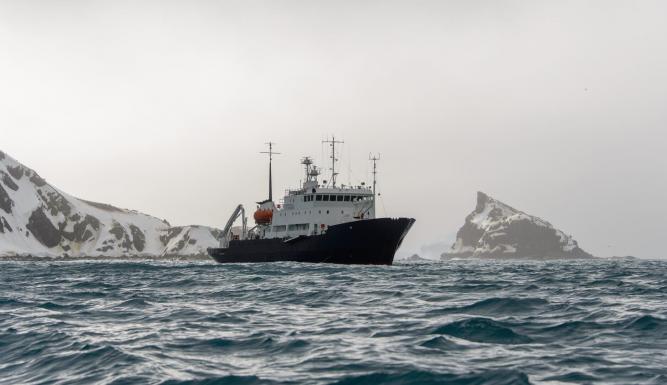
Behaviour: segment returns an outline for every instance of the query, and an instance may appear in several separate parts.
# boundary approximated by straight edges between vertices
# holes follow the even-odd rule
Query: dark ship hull
[[[284,261],[318,263],[385,265],[391,265],[396,251],[402,242],[415,220],[411,218],[378,218],[345,223],[330,226],[324,234],[297,237],[289,239],[267,239],[231,240],[228,248],[212,248],[208,250],[210,256],[219,263],[279,262]]]

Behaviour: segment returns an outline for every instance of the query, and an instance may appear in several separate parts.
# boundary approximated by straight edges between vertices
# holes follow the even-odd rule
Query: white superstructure
[[[328,226],[359,220],[375,218],[375,204],[373,191],[363,185],[353,186],[332,186],[321,185],[318,180],[319,173],[317,168],[313,166],[311,158],[304,158],[302,163],[305,167],[306,179],[301,188],[287,191],[281,203],[273,207],[272,219],[270,224],[260,225],[258,235],[263,238],[287,238],[302,235],[315,235],[327,230]],[[258,209],[269,209],[273,206],[273,202],[263,202]]]
[[[329,226],[345,223],[375,218],[375,191],[361,183],[355,186],[336,185],[336,171],[335,144],[342,143],[333,139],[325,142],[331,144],[331,177],[329,181],[319,181],[320,171],[314,164],[310,157],[304,157],[301,162],[305,171],[305,180],[300,188],[287,191],[281,201],[277,205],[272,198],[272,156],[279,153],[273,152],[273,143],[268,142],[269,152],[263,152],[269,155],[269,199],[258,203],[254,216],[256,226],[246,231],[244,209],[240,204],[230,218],[223,232],[221,247],[226,247],[230,239],[257,239],[290,238],[322,234],[326,232]],[[240,218],[244,222],[240,234],[231,230],[232,223]],[[375,165],[373,186],[375,186]],[[379,158],[371,158],[374,162]]]

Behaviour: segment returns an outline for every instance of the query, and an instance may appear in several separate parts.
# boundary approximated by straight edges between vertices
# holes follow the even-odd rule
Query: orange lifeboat
[[[273,211],[269,209],[258,209],[254,214],[253,216],[256,223],[256,224],[260,225],[264,225],[269,224],[272,222]]]

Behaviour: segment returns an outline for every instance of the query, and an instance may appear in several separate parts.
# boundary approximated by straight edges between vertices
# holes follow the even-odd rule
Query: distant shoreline
[[[139,261],[143,260],[158,261],[214,261],[209,255],[178,255],[148,256],[144,255],[140,256],[96,256],[66,257],[62,256],[54,257],[45,257],[26,255],[0,256],[0,261],[49,262],[95,261]],[[566,261],[639,261],[662,260],[658,258],[647,259],[631,256],[614,256],[612,257],[574,258],[554,258],[548,257],[536,258],[469,258],[435,259],[422,258],[416,259],[412,257],[395,259],[394,263],[413,262],[432,263],[455,262],[506,261],[525,262]]]
[[[182,255],[146,256],[120,256],[116,257],[100,256],[62,257],[64,256],[54,257],[44,257],[28,255],[17,255],[15,256],[4,256],[0,257],[0,261],[23,261],[46,262],[57,262],[80,261],[91,260],[91,261],[136,260],[182,261],[213,261],[209,255],[190,255],[186,256]]]

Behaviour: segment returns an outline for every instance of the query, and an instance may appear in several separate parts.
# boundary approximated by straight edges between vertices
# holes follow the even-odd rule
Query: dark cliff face
[[[18,165],[16,166],[7,166],[7,170],[11,175],[14,179],[19,180],[23,177],[25,168],[22,166]]]
[[[473,224],[468,221],[466,221],[464,225],[461,227],[457,233],[457,240],[461,240],[460,241],[462,245],[467,246],[473,247],[477,244],[484,234],[484,230]],[[458,252],[459,256],[464,257],[472,256],[473,251],[464,251],[462,250]]]
[[[591,258],[592,256],[581,249],[576,241],[561,231],[556,229],[548,222],[536,217],[527,214],[492,198],[486,194],[478,191],[476,209],[467,216],[464,224],[457,233],[457,240],[448,252],[443,254],[443,258],[515,258],[534,259],[557,258]]]
[[[14,191],[17,191],[19,187],[18,186],[14,181],[9,174],[4,172],[5,171],[0,171],[0,175],[3,177],[1,179],[5,186]]]
[[[140,252],[144,250],[146,242],[144,233],[141,229],[134,225],[130,225],[130,230],[132,237],[132,243],[134,247],[134,249]]]
[[[7,221],[3,216],[0,216],[0,232],[1,234],[5,234],[5,232],[13,232],[13,229]]]
[[[32,212],[26,227],[34,236],[38,241],[47,247],[54,247],[60,244],[61,236],[60,231],[54,226],[41,208]]]
[[[2,209],[5,213],[10,214],[12,213],[12,207],[14,206],[14,202],[13,201],[6,190],[3,187],[1,183],[0,186],[0,209]]]

